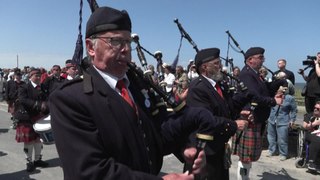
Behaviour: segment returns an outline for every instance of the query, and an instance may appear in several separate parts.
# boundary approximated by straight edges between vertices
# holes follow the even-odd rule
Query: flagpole
[[[17,53],[17,61],[16,59],[17,63],[17,69],[19,66],[19,57]]]

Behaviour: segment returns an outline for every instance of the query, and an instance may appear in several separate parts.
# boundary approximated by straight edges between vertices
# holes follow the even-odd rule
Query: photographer
[[[312,68],[309,73],[307,77],[306,75],[305,77],[304,70],[300,70],[299,72],[305,80],[306,82],[305,102],[305,106],[307,113],[312,113],[313,111],[314,106],[318,98],[320,98],[320,52],[318,52],[316,57],[308,56],[308,60],[304,61],[303,64],[306,65],[308,64]],[[313,60],[314,64],[312,62]]]

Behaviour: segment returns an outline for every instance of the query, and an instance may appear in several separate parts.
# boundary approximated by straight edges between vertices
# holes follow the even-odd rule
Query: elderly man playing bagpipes
[[[248,49],[244,55],[245,59],[245,65],[240,73],[239,78],[244,84],[248,89],[249,93],[253,95],[252,101],[257,105],[253,106],[249,104],[243,109],[251,110],[251,115],[253,116],[253,120],[244,131],[238,131],[234,138],[233,145],[233,153],[239,156],[237,180],[245,180],[249,179],[250,170],[252,166],[252,162],[257,161],[260,157],[262,150],[262,141],[265,130],[266,123],[271,111],[271,107],[282,104],[282,96],[275,96],[275,92],[279,89],[280,86],[287,86],[286,80],[277,80],[272,82],[268,82],[263,79],[259,74],[259,70],[263,65],[265,59],[264,54],[265,50],[260,47],[253,47]]]

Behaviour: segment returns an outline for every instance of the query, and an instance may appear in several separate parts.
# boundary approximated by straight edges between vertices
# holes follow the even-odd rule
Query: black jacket
[[[242,98],[242,102],[232,98],[227,92],[225,87],[220,83],[224,98],[221,97],[210,83],[204,76],[200,75],[199,77],[192,81],[189,87],[187,98],[187,105],[195,107],[201,107],[205,108],[210,111],[213,116],[212,123],[225,124],[224,129],[217,129],[214,135],[214,141],[207,143],[205,150],[207,158],[207,163],[212,167],[209,170],[208,175],[209,179],[214,177],[216,179],[229,179],[228,174],[228,169],[224,169],[225,144],[236,131],[237,129],[237,125],[234,121],[239,115],[239,113],[243,105],[247,101],[246,97]],[[195,139],[192,136],[191,139]]]
[[[5,100],[14,102],[18,97],[18,91],[19,87],[25,84],[23,81],[20,81],[20,83],[17,83],[17,82],[13,80],[9,80],[7,83],[5,94]]]
[[[239,78],[244,84],[248,89],[249,92],[254,96],[253,101],[258,104],[253,113],[255,122],[265,123],[270,115],[271,107],[276,105],[276,102],[274,98],[272,93],[278,89],[276,88],[270,88],[271,86],[272,85],[262,79],[261,78],[258,73],[254,71],[251,67],[245,65],[241,71],[239,77]],[[249,109],[249,107],[246,108]]]

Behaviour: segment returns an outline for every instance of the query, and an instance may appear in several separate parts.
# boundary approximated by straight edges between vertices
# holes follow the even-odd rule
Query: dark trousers
[[[319,137],[314,134],[307,133],[306,136],[306,140],[309,144],[309,160],[313,160],[315,162],[320,154],[320,137]]]
[[[206,162],[207,160],[206,169],[206,178],[202,178],[202,179],[211,180],[229,180],[229,169],[225,169],[224,164],[224,151],[223,151],[214,155],[210,155],[206,156]]]

